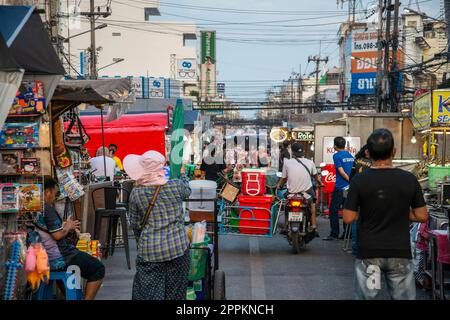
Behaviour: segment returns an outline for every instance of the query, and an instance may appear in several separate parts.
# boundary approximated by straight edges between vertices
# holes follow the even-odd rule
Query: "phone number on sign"
[[[366,43],[354,43],[354,50],[374,50],[378,48],[377,43],[378,42],[368,42]]]

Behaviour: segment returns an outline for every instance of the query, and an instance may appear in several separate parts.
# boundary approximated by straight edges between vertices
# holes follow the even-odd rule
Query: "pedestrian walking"
[[[349,224],[359,219],[358,248],[357,257],[355,261],[355,299],[377,299],[381,293],[381,275],[385,276],[389,293],[392,299],[405,300],[413,300],[416,296],[410,241],[410,221],[417,222],[424,222],[428,220],[428,215],[421,187],[414,175],[393,166],[392,161],[395,155],[394,140],[391,132],[386,129],[377,129],[369,137],[367,141],[369,157],[373,160],[371,168],[356,176],[352,179],[344,210],[344,221]]]
[[[350,176],[350,182],[355,175],[363,172],[367,169],[371,167],[372,163],[373,162],[369,159],[368,148],[366,143],[355,156],[355,161]],[[357,253],[357,245],[358,221],[354,221],[351,225],[352,248],[352,253],[355,257]]]
[[[336,137],[334,140],[334,149],[338,152],[333,155],[333,160],[336,172],[336,180],[333,192],[332,193],[331,203],[329,212],[331,231],[329,236],[322,240],[331,240],[344,239],[346,225],[343,221],[343,233],[339,238],[339,209],[344,205],[344,190],[349,186],[350,174],[353,167],[354,159],[352,155],[345,149],[346,145],[346,140],[342,137]]]
[[[131,225],[137,240],[138,248],[136,263],[136,274],[134,279],[132,295],[132,300],[182,300],[186,298],[186,291],[188,284],[188,276],[190,263],[188,250],[189,244],[184,225],[184,216],[182,208],[182,202],[189,197],[190,193],[189,183],[185,174],[185,166],[181,167],[181,179],[169,180],[165,177],[164,171],[165,157],[157,151],[149,151],[141,155],[128,155],[124,160],[124,167],[127,174],[137,183],[130,196],[129,206]]]

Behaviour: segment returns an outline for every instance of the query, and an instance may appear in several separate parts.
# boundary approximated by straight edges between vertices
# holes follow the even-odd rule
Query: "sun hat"
[[[161,185],[166,184],[168,180],[165,175],[164,167],[166,160],[164,156],[160,153],[156,151],[151,150],[146,152],[142,155],[136,155],[132,154],[128,155],[124,158],[123,165],[125,171],[130,178],[134,180],[140,185],[148,186],[151,185]]]

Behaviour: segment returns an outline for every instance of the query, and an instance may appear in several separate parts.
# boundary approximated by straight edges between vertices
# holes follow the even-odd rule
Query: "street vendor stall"
[[[20,6],[0,6],[0,33],[2,52],[2,67],[10,73],[3,73],[3,80],[7,79],[7,85],[2,97],[0,147],[0,298],[7,300],[24,298],[26,285],[24,253],[30,240],[27,233],[33,230],[36,218],[44,212],[43,182],[45,177],[52,175],[51,112],[49,106],[56,84],[63,76],[65,72],[55,52],[39,15],[34,7]],[[15,87],[14,94],[10,95]]]

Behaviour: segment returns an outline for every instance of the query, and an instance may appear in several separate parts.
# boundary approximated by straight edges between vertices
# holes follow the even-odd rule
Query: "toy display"
[[[39,143],[39,134],[38,123],[5,123],[4,127],[0,134],[0,148],[14,149],[17,148],[30,148],[37,147]]]
[[[0,199],[1,203],[0,204],[0,212],[5,213],[15,213],[19,211],[19,195],[18,197],[19,189],[19,185],[17,184],[7,183],[9,184],[0,184],[0,192],[1,196]]]
[[[46,102],[44,98],[44,85],[42,81],[36,81],[24,82],[17,93],[12,106],[9,112],[9,115],[35,115],[45,113],[45,106]]]
[[[0,174],[14,174],[18,173],[20,162],[21,157],[21,153],[18,151],[5,151],[1,153],[0,154]]]
[[[61,186],[61,196],[65,197],[69,197],[70,201],[75,201],[84,195],[84,190],[82,186],[75,178],[72,173],[70,169],[61,169],[57,168],[56,170],[57,176]]]
[[[25,269],[27,272],[27,280],[30,284],[32,290],[35,291],[40,287],[40,283],[43,282],[47,284],[50,278],[50,271],[48,255],[46,251],[40,243],[37,243],[30,245],[28,250],[25,265]]]
[[[29,184],[27,185],[20,185],[19,190],[19,212],[42,212],[42,184]]]
[[[25,247],[26,239],[26,233],[22,232],[17,233],[4,233],[3,242],[5,250],[5,255],[6,257],[4,267],[5,271],[3,285],[4,283],[3,298],[5,300],[17,300],[23,293],[21,289],[23,270],[26,254]]]
[[[36,158],[22,158],[20,161],[20,172],[23,174],[39,174],[41,171],[40,163],[40,159]]]

